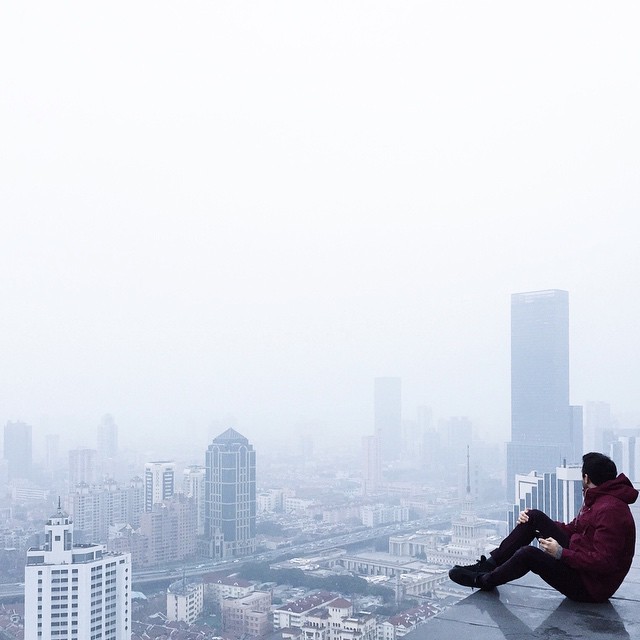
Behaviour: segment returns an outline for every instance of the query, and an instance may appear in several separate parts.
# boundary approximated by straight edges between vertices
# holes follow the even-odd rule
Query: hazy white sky
[[[616,412],[640,412],[640,373],[638,221],[640,210],[640,5],[636,2],[206,2],[10,2],[0,9],[0,355],[0,423],[21,418],[43,431],[67,431],[73,444],[94,445],[95,426],[104,412],[115,414],[124,444],[140,445],[154,432],[171,444],[193,427],[195,441],[206,440],[210,421],[233,413],[240,431],[255,442],[315,419],[331,434],[370,432],[374,376],[402,376],[405,416],[412,419],[418,404],[430,404],[437,416],[468,415],[483,432],[509,437],[509,295],[517,291],[560,287],[570,291],[573,403],[605,399]]]

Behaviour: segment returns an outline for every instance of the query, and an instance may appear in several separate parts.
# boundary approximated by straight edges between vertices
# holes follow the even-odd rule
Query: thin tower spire
[[[469,450],[469,445],[467,445],[467,482],[466,491],[467,495],[470,495],[471,491],[470,480],[470,464],[469,459],[470,461]]]

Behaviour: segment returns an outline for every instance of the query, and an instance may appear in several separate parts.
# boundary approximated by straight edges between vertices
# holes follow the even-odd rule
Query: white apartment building
[[[73,522],[59,507],[57,513],[50,517],[45,526],[45,543],[42,547],[28,549],[25,571],[25,640],[129,640],[131,636],[131,562],[129,554],[110,554],[105,552],[103,546],[98,544],[73,544]]]
[[[106,544],[108,540],[109,526],[129,524],[136,529],[140,524],[140,515],[144,510],[144,489],[142,480],[138,478],[133,478],[127,487],[122,487],[113,480],[107,481],[97,486],[90,486],[86,484],[78,484],[72,492],[65,498],[65,507],[73,521],[76,537],[82,535],[85,539]]]
[[[273,624],[274,630],[282,629],[290,627],[301,627],[304,621],[305,615],[311,611],[334,600],[338,599],[338,595],[334,593],[324,592],[319,592],[307,597],[283,605],[273,612]]]
[[[323,523],[328,523],[332,524],[341,523],[347,520],[360,518],[361,514],[361,506],[356,504],[352,505],[349,505],[326,508],[322,510],[322,519]]]
[[[69,450],[69,489],[73,490],[76,485],[83,483],[89,485],[94,484],[98,478],[97,451],[93,449],[84,448],[82,449]]]
[[[211,577],[205,573],[203,579],[207,600],[211,600],[221,610],[224,599],[229,598],[244,598],[255,591],[255,584],[246,580],[235,577],[226,576],[222,577],[215,576]]]
[[[364,436],[362,440],[363,458],[363,467],[362,490],[363,496],[374,494],[378,491],[381,482],[382,474],[382,458],[380,448],[381,444],[379,435]]]
[[[409,509],[405,506],[377,504],[375,505],[366,505],[361,508],[361,521],[364,526],[371,527],[398,522],[405,522],[409,520]]]
[[[188,583],[181,580],[170,585],[167,591],[167,619],[170,621],[182,621],[190,625],[193,624],[202,613],[204,606],[204,586],[202,582],[192,582]]]
[[[49,490],[39,488],[32,485],[28,482],[21,479],[18,479],[11,488],[11,497],[13,502],[23,503],[26,502],[43,502],[48,500],[50,492]]]
[[[145,463],[144,487],[145,497],[145,511],[150,512],[155,504],[160,504],[166,499],[172,496],[175,491],[175,462],[167,461],[157,461]]]
[[[284,511],[284,502],[286,498],[295,497],[295,490],[288,488],[274,488],[263,491],[256,495],[257,511],[259,513],[270,512],[279,512]]]
[[[316,504],[314,500],[290,496],[285,496],[283,502],[283,508],[285,513],[307,513],[312,506]]]
[[[624,473],[632,482],[640,480],[640,437],[636,436],[619,436],[617,442],[612,447],[612,451],[613,457],[618,467],[618,472]]]
[[[307,613],[303,617],[301,627],[302,633],[301,640],[375,640],[377,635],[376,619],[374,615],[367,613],[359,613],[354,615],[352,602],[342,598],[337,598],[332,601]]]
[[[206,507],[205,494],[206,467],[197,465],[192,465],[183,470],[183,493],[188,497],[194,500],[197,517],[197,535],[204,535],[205,523],[205,511]]]

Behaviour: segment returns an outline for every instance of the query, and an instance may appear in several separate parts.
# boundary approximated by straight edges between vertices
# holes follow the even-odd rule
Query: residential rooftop
[[[322,591],[311,595],[305,598],[293,602],[287,603],[278,608],[277,610],[295,613],[302,613],[333,601],[339,598],[338,594],[326,592]]]

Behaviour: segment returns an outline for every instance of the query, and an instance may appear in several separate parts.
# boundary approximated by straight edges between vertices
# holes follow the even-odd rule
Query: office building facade
[[[636,482],[640,481],[640,432],[635,430],[636,435],[628,435],[620,436],[609,445],[608,453],[615,463],[619,472],[624,473],[632,482]]]
[[[45,437],[45,470],[50,473],[55,471],[59,465],[60,439],[59,435],[55,434],[47,434]]]
[[[205,509],[205,494],[206,468],[198,465],[192,465],[183,470],[183,486],[182,490],[185,495],[193,500],[197,516],[197,530],[199,536],[204,535]]]
[[[113,459],[117,458],[118,454],[118,428],[112,415],[106,414],[102,419],[97,428],[97,449],[100,460]]]
[[[553,520],[568,523],[576,517],[583,502],[581,465],[568,465],[556,468],[553,472],[538,473],[534,471],[528,474],[516,474],[515,481],[516,500],[508,514],[508,525],[510,531],[515,527],[519,513],[523,510],[529,508],[541,510]]]
[[[32,465],[32,427],[22,422],[8,422],[4,428],[4,458],[7,462],[9,478],[12,479],[19,478],[23,478],[27,479],[31,477]]]
[[[215,438],[209,446],[206,453],[205,510],[205,536],[210,540],[215,540],[222,535],[222,546],[221,553],[222,557],[250,555],[255,551],[256,519],[256,452],[247,439],[236,431],[230,428]]]
[[[401,381],[400,377],[379,377],[374,379],[374,434],[380,438],[380,448],[382,461],[390,461],[398,459],[401,455],[402,437]]]
[[[94,485],[97,481],[98,477],[97,456],[97,450],[84,448],[82,449],[69,450],[69,488],[72,492],[76,486],[81,484],[90,485]]]
[[[381,482],[382,477],[380,450],[380,438],[376,435],[371,436],[364,436],[362,440],[363,460],[363,470],[362,491],[363,495],[371,495],[378,492]]]
[[[193,500],[180,493],[167,499],[161,504],[155,504],[150,512],[144,512],[140,517],[140,533],[146,538],[147,544],[145,562],[147,566],[159,566],[182,561],[195,557],[197,548],[196,523],[196,514]]]
[[[612,427],[612,420],[610,404],[602,401],[588,401],[585,403],[584,428],[584,447],[585,451],[599,451],[606,452],[610,443],[610,439],[605,437],[605,433],[611,431]]]
[[[511,440],[507,447],[507,494],[512,501],[515,497],[515,476],[536,470],[542,473],[552,471],[566,460],[570,462],[582,452],[582,428],[576,424],[578,413],[569,406],[569,309],[568,292],[560,290],[540,291],[512,294],[511,305]],[[574,434],[581,442],[571,441]]]

